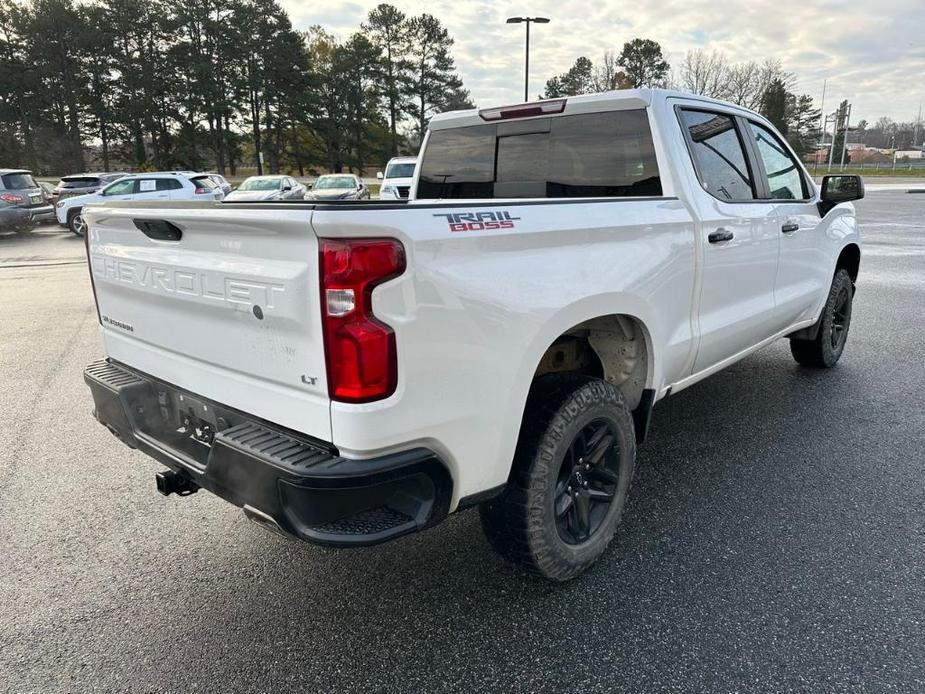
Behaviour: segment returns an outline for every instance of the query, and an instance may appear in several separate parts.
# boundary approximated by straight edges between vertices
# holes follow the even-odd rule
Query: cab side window
[[[134,193],[136,180],[132,179],[117,182],[112,184],[102,192],[102,196],[126,195]]]
[[[765,127],[756,123],[749,121],[749,126],[756,140],[761,160],[765,168],[769,184],[770,198],[776,200],[804,200],[809,198],[807,186],[799,165],[793,158],[787,148],[774,133]]]
[[[163,179],[157,179],[156,188],[157,191],[165,191],[182,189],[182,185],[179,180],[162,178]]]
[[[753,179],[747,163],[744,147],[733,118],[720,113],[683,109],[679,112],[685,129],[699,179],[705,190],[718,199],[725,201],[746,201],[755,199]]]

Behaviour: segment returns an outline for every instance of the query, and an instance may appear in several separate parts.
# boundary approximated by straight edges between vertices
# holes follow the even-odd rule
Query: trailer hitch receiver
[[[194,493],[199,490],[199,486],[186,476],[171,470],[157,472],[155,476],[157,491],[161,494],[165,496],[175,493],[181,496],[186,496]]]

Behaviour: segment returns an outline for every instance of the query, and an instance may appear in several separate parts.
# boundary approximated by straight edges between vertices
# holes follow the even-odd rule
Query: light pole
[[[524,102],[529,101],[528,93],[529,89],[529,54],[530,32],[530,23],[546,24],[550,22],[550,18],[540,17],[510,17],[505,22],[511,24],[526,23],[526,44],[525,69]]]

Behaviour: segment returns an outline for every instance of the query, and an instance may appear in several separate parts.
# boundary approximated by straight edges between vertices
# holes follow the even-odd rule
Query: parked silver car
[[[281,175],[250,176],[235,190],[226,196],[225,201],[233,202],[250,201],[295,200],[302,200],[307,190],[305,186],[289,176]]]
[[[210,172],[207,175],[223,192],[226,196],[234,190],[233,186],[220,174]]]
[[[54,220],[54,206],[47,201],[42,189],[34,179],[30,171],[21,169],[0,169],[0,230],[14,229],[15,230],[26,229],[39,222]]]
[[[316,180],[307,197],[313,200],[355,200],[370,199],[370,192],[368,188],[359,177],[353,174],[328,174],[320,177]]]

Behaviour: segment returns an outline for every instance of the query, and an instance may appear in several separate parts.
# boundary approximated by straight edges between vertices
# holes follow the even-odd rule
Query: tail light
[[[0,199],[9,204],[16,204],[21,203],[25,200],[22,196],[9,193],[5,193],[0,195]]]
[[[197,185],[195,189],[195,194],[206,194],[211,192],[210,190],[206,188],[202,188]]]
[[[374,317],[372,309],[372,292],[375,287],[401,274],[406,267],[404,247],[395,239],[320,239],[321,299],[329,393],[333,400],[354,403],[368,402],[385,398],[394,393],[397,383],[397,357],[395,335],[391,328]]]

